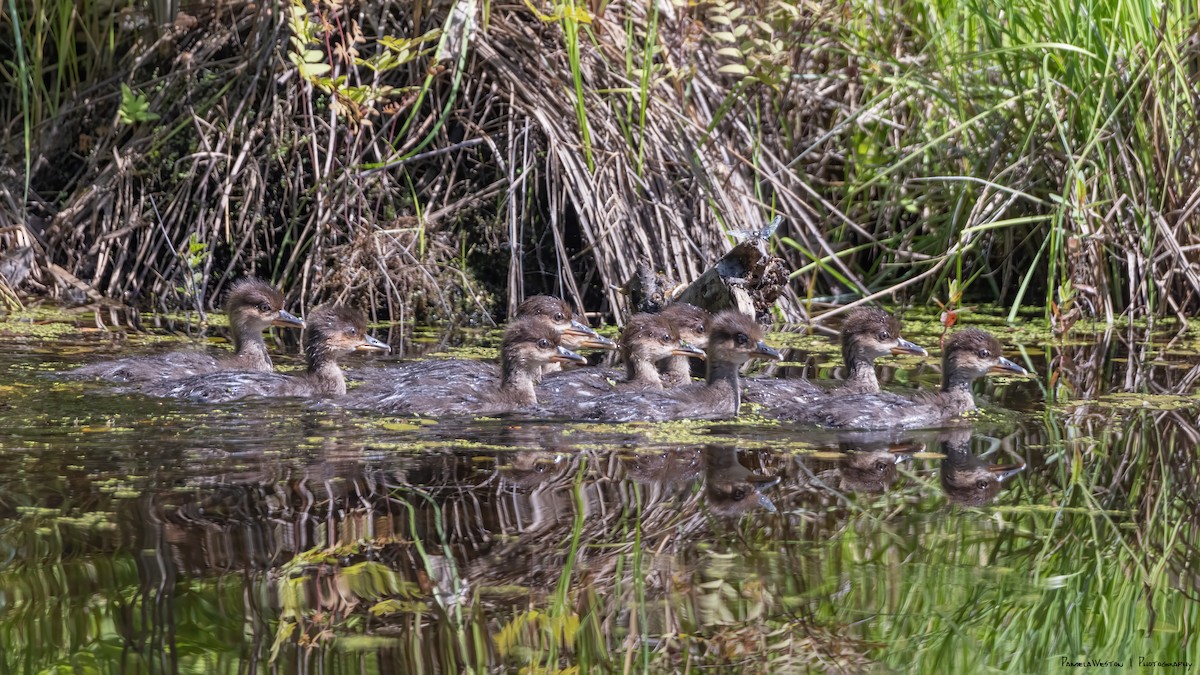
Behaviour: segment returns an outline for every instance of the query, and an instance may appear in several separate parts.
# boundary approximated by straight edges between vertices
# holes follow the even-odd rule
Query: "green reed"
[[[1180,3],[1123,1],[925,0],[882,7],[863,4],[849,21],[828,24],[847,58],[857,63],[862,108],[871,110],[847,136],[847,180],[834,201],[848,216],[895,245],[931,258],[915,265],[900,265],[889,270],[892,283],[915,275],[932,264],[941,269],[921,286],[927,297],[948,275],[961,283],[981,269],[993,288],[973,290],[981,295],[1006,301],[1014,309],[1040,292],[1048,312],[1052,302],[1061,303],[1072,284],[1094,289],[1100,314],[1136,304],[1140,311],[1158,311],[1169,265],[1179,264],[1169,240],[1186,235],[1186,224],[1172,218],[1197,181],[1179,160],[1196,120],[1196,96],[1187,72],[1195,48],[1187,46],[1196,8]],[[1125,287],[1131,266],[1154,280]],[[1160,267],[1151,258],[1163,254],[1176,261]]]

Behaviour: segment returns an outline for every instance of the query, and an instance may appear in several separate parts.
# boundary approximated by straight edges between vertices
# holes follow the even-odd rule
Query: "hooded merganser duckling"
[[[1025,375],[1025,369],[1002,356],[1000,342],[987,332],[977,329],[966,329],[955,334],[946,341],[943,356],[942,390],[931,394],[920,394],[913,399],[886,392],[854,395],[817,401],[800,408],[773,411],[773,416],[831,428],[862,429],[918,428],[933,426],[976,408],[971,389],[972,381],[989,373]]]
[[[707,311],[689,303],[675,302],[665,306],[658,315],[669,322],[682,340],[700,349],[705,349],[707,342],[705,327],[710,315]],[[659,369],[662,374],[662,382],[665,387],[671,387],[691,382],[691,360],[689,355],[678,354],[668,357],[659,362]]]
[[[950,434],[942,440],[942,449],[946,456],[941,463],[940,481],[949,502],[965,506],[981,506],[993,501],[1005,481],[1021,472],[1025,467],[1024,462],[1004,465],[992,464],[972,454],[970,447],[971,433],[963,429]]]
[[[614,350],[618,347],[613,341],[600,335],[594,330],[576,318],[570,305],[564,299],[545,295],[536,295],[528,298],[519,305],[517,311],[517,318],[544,317],[550,320],[560,335],[560,344],[567,349],[572,351],[585,348]],[[548,372],[561,367],[562,362],[554,362],[548,368]]]
[[[707,375],[705,383],[692,383],[669,390],[609,394],[585,401],[561,401],[562,407],[551,411],[555,414],[576,418],[615,421],[649,420],[658,421],[688,418],[723,418],[737,415],[740,407],[739,368],[752,358],[780,360],[780,352],[762,342],[762,329],[753,319],[735,310],[726,310],[712,317],[706,328],[708,339],[706,354]]]
[[[402,394],[403,390],[428,382],[451,380],[466,382],[470,381],[482,386],[494,381],[501,375],[496,363],[472,359],[451,358],[447,359],[427,359],[356,371],[355,377],[386,388],[388,392]],[[514,321],[541,316],[553,328],[558,337],[558,343],[570,350],[585,349],[616,350],[616,344],[576,319],[570,305],[560,298],[541,295],[528,298],[519,305]]]
[[[249,278],[237,281],[231,287],[226,300],[226,308],[234,350],[234,355],[217,357],[200,351],[179,351],[155,356],[131,357],[84,366],[68,373],[72,378],[93,378],[123,382],[139,382],[163,380],[183,377],[225,369],[271,372],[272,362],[262,335],[270,326],[304,328],[304,321],[283,309],[285,299],[282,293],[264,281]]]
[[[252,396],[269,397],[334,397],[346,394],[346,383],[338,362],[339,358],[354,351],[390,351],[390,347],[367,333],[365,320],[361,313],[342,305],[323,305],[313,310],[308,319],[303,338],[307,372],[298,376],[249,371],[215,373],[156,383],[144,391],[151,395],[214,402],[232,401]]]
[[[663,389],[663,382],[656,364],[675,355],[704,358],[705,352],[683,341],[670,323],[660,315],[640,313],[631,316],[623,328],[619,348],[625,367],[624,379],[615,384],[615,390],[648,390]],[[543,379],[540,390],[550,397],[568,397],[595,396],[612,392],[618,374],[612,369],[583,369],[550,374]]]
[[[877,358],[889,355],[908,355],[927,356],[927,352],[919,346],[901,338],[901,323],[882,309],[864,308],[851,312],[843,322],[840,335],[846,378],[841,385],[828,391],[805,379],[759,378],[747,380],[745,388],[745,400],[778,409],[801,405],[820,397],[837,397],[857,394],[876,393],[880,391],[874,363]]]
[[[394,390],[381,397],[374,396],[367,388],[356,393],[353,405],[396,414],[415,414],[435,416],[500,413],[537,405],[535,384],[544,365],[551,363],[586,363],[586,359],[561,345],[559,332],[553,324],[541,315],[513,321],[505,331],[500,350],[501,372],[498,388],[481,392],[477,380],[460,380],[452,376],[441,382],[419,384]]]

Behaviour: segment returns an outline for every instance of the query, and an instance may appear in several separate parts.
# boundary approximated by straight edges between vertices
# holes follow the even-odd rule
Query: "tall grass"
[[[424,3],[387,12],[297,4],[311,19],[306,25],[251,3],[232,3],[228,17],[202,4],[173,29],[153,25],[163,8],[137,1],[117,18],[97,4],[7,0],[4,33],[19,38],[0,70],[1,111],[20,128],[25,177],[36,196],[15,210],[46,209],[45,259],[111,296],[168,302],[185,271],[169,255],[194,235],[214,253],[214,288],[238,273],[263,271],[304,297],[361,297],[387,315],[452,314],[499,297],[552,291],[618,316],[629,309],[620,288],[644,260],[680,282],[693,279],[730,245],[727,231],[760,226],[777,213],[788,218],[777,249],[796,271],[781,316],[802,319],[823,299],[843,303],[893,297],[921,304],[944,295],[951,279],[972,298],[1018,305],[1042,304],[1050,316],[1182,315],[1200,308],[1200,272],[1194,271],[1200,192],[1196,168],[1195,7],[1181,2],[989,0],[823,3],[778,0],[744,3],[474,3],[474,22]],[[143,96],[160,125],[113,124],[120,83]],[[145,48],[169,32],[189,57]],[[162,205],[162,223],[147,210],[146,194]],[[496,254],[508,254],[508,272],[493,269]],[[442,29],[437,50],[419,47]]]
[[[860,90],[854,125],[840,137],[847,152],[844,181],[831,200],[881,243],[853,257],[858,268],[872,264],[874,288],[936,270],[921,283],[918,299],[934,294],[945,278],[972,283],[974,295],[1012,304],[1013,314],[1022,302],[1063,304],[1075,291],[1087,311],[1110,318],[1125,307],[1139,314],[1181,310],[1199,289],[1188,270],[1196,219],[1184,207],[1200,195],[1189,157],[1196,125],[1196,94],[1187,67],[1196,54],[1189,38],[1196,7],[1187,4],[1114,1],[1050,2],[967,0],[963,2],[922,1],[883,6],[857,2],[850,20],[830,28]],[[857,244],[862,239],[835,229],[830,236]]]

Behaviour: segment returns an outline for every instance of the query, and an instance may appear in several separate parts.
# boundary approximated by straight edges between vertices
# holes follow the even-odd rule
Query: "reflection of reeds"
[[[1152,649],[1168,659],[1187,655],[1168,634],[1143,634],[1129,627],[1187,626],[1198,617],[1172,594],[1197,592],[1187,560],[1195,553],[1195,462],[1181,463],[1183,448],[1194,448],[1197,431],[1157,415],[1143,414],[1121,429],[1082,429],[1113,455],[1147,458],[1142,462],[1089,462],[1054,429],[1044,442],[1065,452],[1041,481],[1057,481],[1048,502],[1041,491],[1015,489],[988,518],[934,510],[913,500],[912,484],[887,497],[859,496],[856,504],[800,479],[779,486],[783,515],[759,513],[739,523],[720,524],[699,510],[698,492],[662,483],[689,462],[648,453],[620,464],[590,451],[565,462],[548,457],[504,459],[505,471],[536,472],[540,480],[483,479],[465,482],[450,465],[442,488],[436,473],[423,476],[430,501],[420,517],[374,549],[402,580],[413,574],[393,565],[404,559],[431,579],[423,598],[432,602],[438,582],[430,561],[447,559],[433,547],[459,552],[464,608],[459,619],[439,612],[436,644],[449,646],[455,630],[467,629],[482,642],[465,651],[424,653],[422,663],[441,663],[576,664],[610,668],[617,663],[669,668],[688,652],[696,663],[739,665],[791,663],[801,645],[807,652],[801,663],[861,664],[867,654],[895,668],[979,670],[1003,653],[1009,665],[1032,671],[1046,654]],[[380,616],[373,631],[420,631],[400,613]],[[386,552],[408,540],[418,530],[426,538],[425,553],[399,557]],[[477,507],[459,508],[466,504],[492,504],[503,512],[481,521]],[[907,503],[925,514],[896,521],[894,508]],[[463,544],[494,541],[474,560]],[[876,652],[864,645],[888,644]]]
[[[1027,657],[1029,668],[1035,667],[1031,654],[1163,654],[1167,660],[1197,656],[1188,634],[1199,616],[1194,603],[1180,601],[1180,593],[1194,596],[1197,588],[1193,573],[1182,573],[1195,558],[1196,500],[1195,425],[1172,412],[1140,411],[1122,415],[1115,425],[1111,408],[1106,415],[1072,419],[1064,425],[1050,414],[1044,437],[1026,436],[1045,448],[1042,488],[1026,477],[1031,490],[1015,494],[1016,504],[997,509],[998,521],[993,525],[960,521],[926,534],[944,543],[935,556],[919,556],[927,567],[923,575],[936,593],[916,585],[891,604],[923,615],[919,628],[928,639],[907,656],[926,667],[977,668],[984,662],[960,647],[965,642]],[[1006,627],[999,632],[963,633],[965,624]],[[1163,635],[1153,628],[1165,624],[1180,632],[1173,636]],[[982,572],[989,580],[982,584],[972,580]]]
[[[153,608],[153,640],[166,639],[167,627],[206,634],[191,645],[219,652],[240,644],[283,667],[300,662],[349,663],[363,654],[343,647],[354,643],[409,670],[566,667],[677,671],[689,664],[782,670],[805,667],[860,672],[873,666],[899,670],[972,672],[1002,666],[1029,673],[1053,655],[1114,650],[1155,653],[1162,658],[1193,657],[1187,632],[1197,617],[1195,569],[1198,482],[1194,450],[1200,431],[1179,412],[1142,411],[1116,426],[1095,416],[1076,429],[1052,416],[1020,434],[1035,467],[983,511],[947,506],[928,459],[912,459],[882,495],[793,471],[796,458],[785,452],[740,458],[758,474],[786,476],[771,492],[780,513],[755,508],[734,519],[715,514],[700,483],[708,478],[699,450],[642,448],[628,453],[579,448],[423,455],[381,468],[333,442],[306,466],[263,464],[258,474],[225,475],[182,492],[169,489],[116,509],[125,525],[139,522],[143,567],[111,571],[119,585],[102,588],[61,549],[43,550],[48,568],[0,568],[0,584],[22,600],[0,616],[5,645],[24,644],[29,624],[50,629],[67,621],[73,601],[56,579],[65,577],[82,596],[141,586],[147,591],[135,601]],[[38,550],[47,516],[7,509],[0,541],[16,550]],[[65,594],[63,609],[25,604],[39,589]],[[104,538],[74,536],[70,547],[117,555]],[[535,448],[538,430],[515,428],[509,442]],[[28,501],[15,494],[0,503]]]

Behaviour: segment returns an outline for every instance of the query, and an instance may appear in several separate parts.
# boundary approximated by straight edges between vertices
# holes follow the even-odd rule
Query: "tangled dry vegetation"
[[[957,10],[927,1],[857,15],[852,7],[790,0],[602,3],[438,0],[412,2],[196,2],[176,14],[155,0],[113,13],[106,4],[23,1],[0,19],[0,32],[25,37],[21,45],[0,45],[3,149],[0,250],[31,260],[32,277],[10,272],[5,287],[54,288],[146,306],[213,306],[230,280],[249,273],[276,280],[297,300],[347,299],[392,319],[495,315],[528,293],[551,292],[619,318],[631,304],[620,289],[645,262],[675,281],[691,281],[731,246],[730,231],[760,228],[778,213],[787,218],[776,245],[793,270],[792,287],[779,304],[782,317],[796,321],[825,304],[891,298],[920,303],[958,294],[1010,304],[1043,302],[1053,316],[1187,313],[1200,308],[1195,157],[1195,93],[1185,70],[1197,47],[1180,36],[1190,10],[1181,6],[1122,19],[1145,30],[1110,35],[1044,21],[1055,5],[1022,0],[968,2]],[[1129,6],[1096,0],[1102,10],[1134,12]]]

